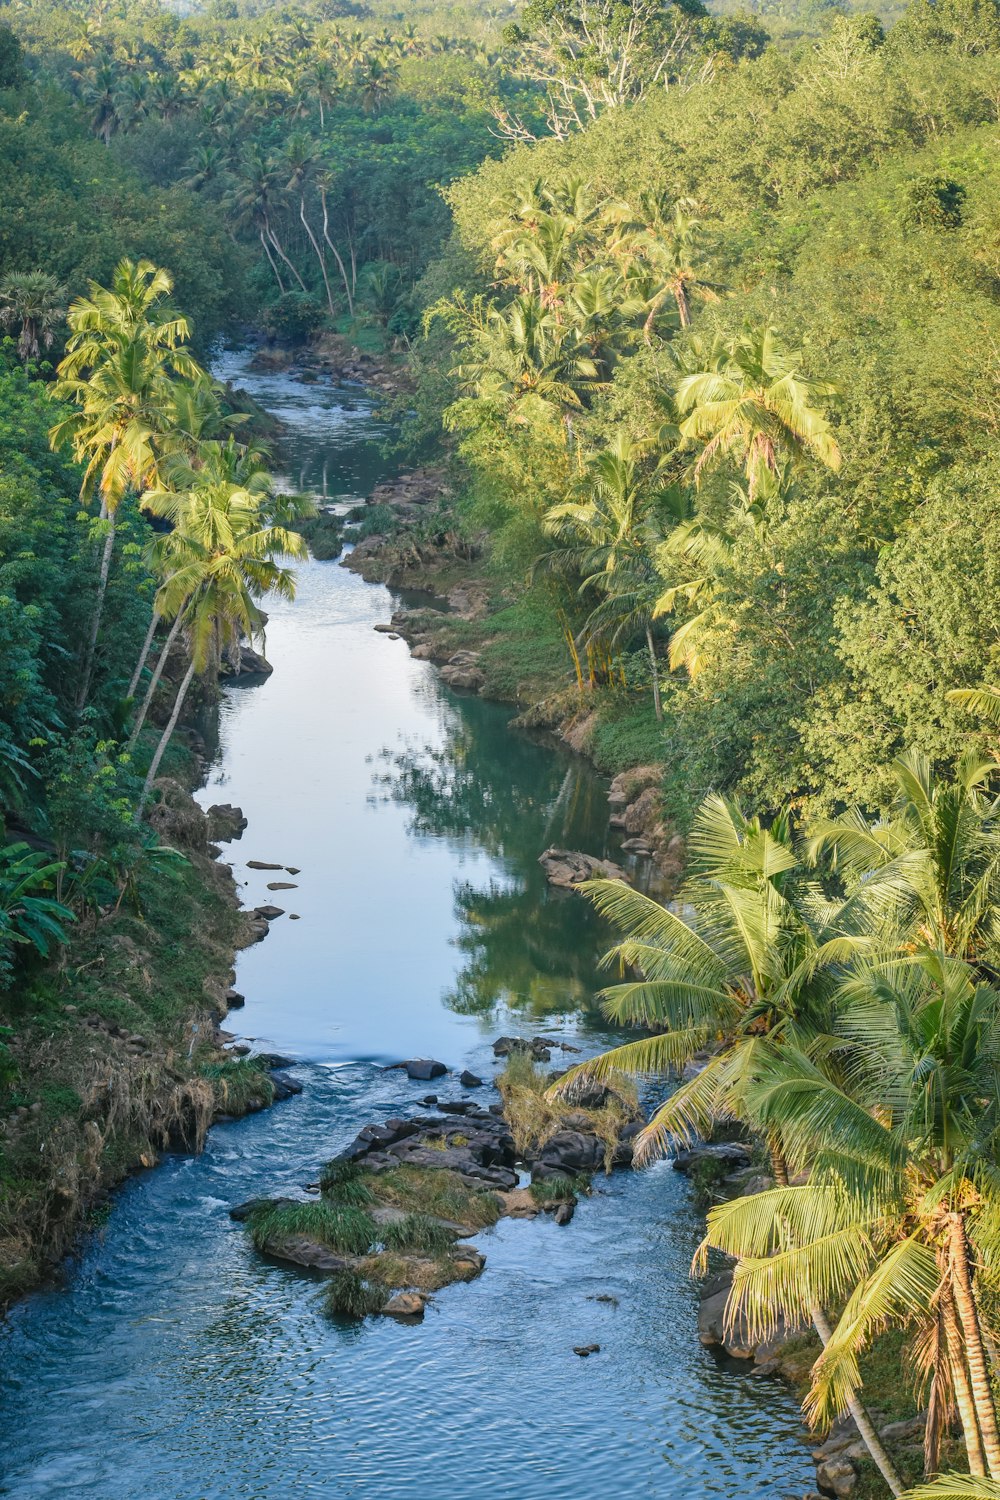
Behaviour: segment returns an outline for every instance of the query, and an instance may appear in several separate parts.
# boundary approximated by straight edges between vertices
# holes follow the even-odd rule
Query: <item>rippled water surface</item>
[[[271,1500],[291,1496],[393,1500],[604,1500],[611,1495],[744,1499],[802,1493],[813,1480],[790,1396],[780,1387],[720,1366],[694,1337],[696,1295],[686,1272],[700,1229],[684,1181],[667,1167],[602,1180],[566,1229],[547,1220],[506,1221],[478,1239],[489,1263],[479,1281],[439,1293],[422,1326],[332,1324],[321,1315],[319,1281],[259,1259],[227,1214],[229,1204],[254,1194],[298,1190],[366,1121],[413,1106],[423,1089],[379,1064],[419,1052],[491,1076],[491,1039],[502,1029],[540,1027],[595,1046],[602,1038],[590,997],[602,935],[579,900],[547,892],[536,859],[548,842],[601,851],[608,837],[605,787],[587,766],[508,731],[504,709],[448,694],[428,666],[372,628],[392,612],[392,597],[330,562],[303,567],[297,603],[274,606],[267,642],[276,673],[263,685],[229,691],[220,716],[220,749],[202,800],[239,802],[251,825],[228,853],[249,904],[272,898],[288,912],[239,963],[247,1004],[230,1024],[296,1059],[304,1095],[254,1118],[215,1130],[201,1158],[173,1158],[123,1189],[108,1228],[59,1289],[22,1303],[0,1335],[0,1493],[29,1500]],[[289,477],[337,497],[362,495],[382,472],[371,409],[358,393],[249,374],[233,355],[222,366],[290,424]],[[297,877],[246,870],[250,858],[300,867]],[[595,1342],[601,1354],[581,1361],[571,1346]],[[296,880],[297,889],[269,895],[273,878]]]

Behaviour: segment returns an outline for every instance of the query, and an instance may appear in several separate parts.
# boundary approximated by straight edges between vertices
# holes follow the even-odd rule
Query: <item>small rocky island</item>
[[[550,1037],[499,1037],[493,1054],[505,1064],[494,1085],[501,1099],[488,1105],[465,1097],[445,1101],[429,1094],[421,1101],[427,1112],[370,1123],[326,1167],[306,1198],[255,1199],[231,1209],[231,1217],[246,1224],[257,1249],[266,1256],[327,1275],[325,1306],[330,1315],[356,1318],[378,1313],[419,1321],[432,1294],[451,1284],[476,1278],[487,1264],[485,1254],[469,1241],[504,1217],[527,1218],[549,1212],[559,1224],[569,1224],[580,1193],[587,1193],[593,1173],[632,1164],[632,1139],[644,1120],[632,1087],[625,1078],[604,1082],[576,1076],[559,1095],[551,1090],[565,1072],[544,1069],[554,1049],[577,1050]],[[449,1069],[434,1059],[414,1059],[397,1065],[413,1080],[446,1079]],[[487,1087],[476,1076],[463,1072],[461,1082],[467,1089]]]

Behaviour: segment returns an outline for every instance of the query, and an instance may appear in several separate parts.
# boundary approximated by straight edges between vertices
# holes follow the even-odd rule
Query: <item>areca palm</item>
[[[1000,904],[1000,799],[991,793],[990,784],[998,769],[997,763],[970,751],[959,759],[953,779],[936,776],[930,760],[920,752],[909,751],[892,763],[898,786],[896,800],[885,815],[872,818],[856,807],[837,818],[817,823],[809,845],[813,859],[833,853],[842,872],[859,887],[872,907],[892,907],[918,942],[962,958],[994,957],[998,945],[997,909]]]
[[[800,353],[784,349],[773,326],[747,330],[733,340],[718,339],[709,350],[696,343],[693,354],[702,367],[682,377],[675,396],[678,412],[686,415],[679,428],[684,439],[704,444],[695,466],[695,477],[720,456],[733,457],[745,470],[751,504],[766,473],[777,474],[783,454],[796,466],[810,456],[832,470],[840,469],[841,456],[828,419],[818,403],[826,401],[836,393],[829,383],[809,378],[802,372]]]
[[[861,1384],[859,1357],[876,1333],[890,1323],[916,1330],[914,1357],[930,1389],[925,1455],[929,1471],[937,1467],[940,1437],[952,1401],[959,1408],[971,1472],[1000,1480],[1000,1437],[974,1283],[995,1282],[1000,1268],[1000,1178],[995,1165],[1000,1116],[1000,992],[979,982],[963,961],[926,949],[915,955],[858,963],[841,988],[838,1023],[844,1078],[839,1083],[799,1050],[765,1059],[747,1096],[748,1111],[763,1130],[780,1132],[793,1167],[810,1173],[802,1187],[781,1187],[712,1210],[706,1243],[738,1257],[729,1311],[761,1334],[782,1317],[790,1327],[803,1322],[814,1304],[844,1308],[815,1368],[806,1410],[821,1422],[849,1407]]]
[[[173,288],[170,274],[147,261],[123,260],[117,265],[110,289],[91,282],[89,296],[73,302],[67,316],[71,332],[55,386],[56,397],[71,402],[75,409],[50,429],[52,447],[70,446],[76,458],[85,465],[80,497],[87,502],[98,492],[101,520],[106,524],[95,608],[87,641],[77,703],[80,709],[87,701],[114,545],[116,513],[125,495],[155,483],[161,459],[163,429],[174,377],[197,381],[207,378],[188,349],[189,325],[165,300]]]

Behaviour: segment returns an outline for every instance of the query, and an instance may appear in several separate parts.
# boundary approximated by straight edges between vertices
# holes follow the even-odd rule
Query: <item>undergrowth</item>
[[[335,1207],[323,1201],[294,1204],[265,1204],[253,1209],[248,1220],[248,1225],[253,1242],[258,1250],[265,1251],[296,1235],[302,1235],[326,1245],[342,1255],[364,1256],[379,1239],[379,1231],[373,1219],[361,1209],[352,1207]]]

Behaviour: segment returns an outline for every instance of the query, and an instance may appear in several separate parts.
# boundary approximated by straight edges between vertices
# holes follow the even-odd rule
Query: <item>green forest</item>
[[[0,12],[0,1113],[17,1123],[0,1141],[0,1302],[19,1296],[73,1240],[86,1209],[78,1138],[93,1107],[81,1084],[79,1009],[175,1046],[218,932],[236,920],[200,862],[173,845],[170,799],[198,782],[192,717],[264,642],[268,601],[293,599],[315,505],[274,480],[282,460],[264,413],[210,373],[220,343],[368,357],[393,374],[391,460],[441,469],[447,493],[415,526],[383,517],[386,555],[471,568],[489,596],[485,620],[455,627],[455,642],[479,647],[488,693],[514,703],[533,726],[578,726],[581,746],[604,773],[656,766],[661,817],[687,840],[684,886],[668,906],[610,879],[584,889],[615,935],[603,1011],[623,1041],[553,1085],[632,1074],[664,1099],[639,1138],[640,1159],[740,1128],[759,1148],[768,1184],[710,1210],[703,1248],[736,1263],[729,1308],[765,1341],[782,1328],[819,1340],[802,1393],[806,1421],[820,1431],[849,1413],[868,1450],[856,1495],[1000,1497],[1000,4],[995,0],[915,0],[869,12],[840,0],[704,6],[700,0],[530,0],[520,3],[212,0],[12,0]],[[926,1416],[919,1459],[884,1442],[864,1403],[887,1356]],[[179,1086],[240,1095],[264,1085],[192,1043]],[[138,1110],[108,1119],[100,1147],[109,1179],[129,1169],[145,1136]],[[38,1159],[43,1138],[57,1140],[78,1177],[62,1203]],[[121,944],[152,943],[164,983],[143,995]]]

